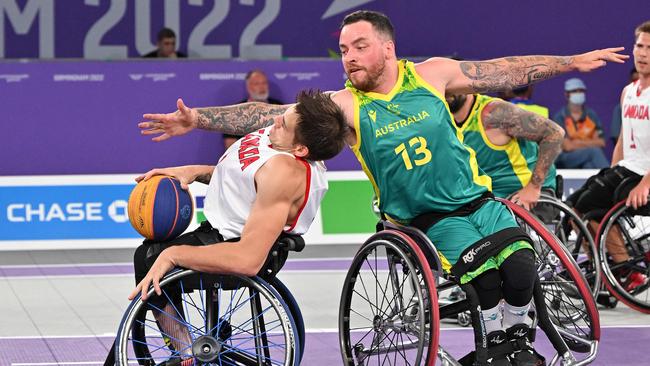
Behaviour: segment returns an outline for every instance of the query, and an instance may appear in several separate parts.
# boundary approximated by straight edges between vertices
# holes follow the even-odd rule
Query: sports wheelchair
[[[289,251],[301,251],[304,247],[304,240],[299,236],[282,236],[274,245],[260,274],[254,277],[208,274],[180,268],[170,271],[160,282],[163,298],[173,307],[173,311],[166,311],[152,300],[156,295],[152,286],[149,290],[150,301],[143,301],[139,294],[129,305],[120,324],[113,347],[105,365],[206,365],[272,365],[295,366],[299,365],[303,354],[305,333],[302,315],[294,298],[286,287],[275,275],[283,265]],[[152,312],[160,313],[164,322],[178,329],[186,329],[190,341],[174,338],[174,334],[162,331]],[[176,350],[172,343],[184,345]]]
[[[486,365],[489,357],[485,331],[480,320],[480,308],[476,292],[470,284],[460,285],[467,296],[464,300],[439,306],[438,293],[459,285],[455,279],[443,271],[436,249],[422,232],[412,227],[398,226],[382,220],[380,230],[365,242],[354,257],[343,287],[339,311],[339,339],[344,365],[381,365],[385,364],[434,365],[439,357],[443,365]],[[528,337],[531,342],[535,340],[539,326],[556,351],[549,365],[587,365],[596,358],[600,335],[599,315],[589,286],[571,254],[543,223],[522,208],[506,200],[499,200],[509,208],[524,230],[530,235],[536,254],[538,277],[534,287],[533,304],[529,312],[530,330]],[[474,326],[474,345],[475,351],[458,360],[440,345],[439,320],[469,310]]]
[[[636,286],[631,286],[631,278],[628,274],[636,272],[650,278],[650,204],[636,209],[625,205],[625,201],[629,192],[638,184],[639,179],[633,178],[625,178],[614,192],[614,202],[618,202],[608,211],[596,210],[585,213],[584,218],[588,220],[594,219],[600,221],[595,240],[599,253],[599,259],[605,286],[609,292],[617,299],[630,307],[646,314],[650,314],[650,283],[637,283]],[[621,263],[614,262],[606,244],[608,239],[615,235],[622,239],[629,259]],[[615,306],[615,302],[609,301],[610,307]]]

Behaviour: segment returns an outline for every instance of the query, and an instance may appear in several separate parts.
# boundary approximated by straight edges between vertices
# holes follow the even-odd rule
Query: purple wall
[[[176,99],[181,96],[188,106],[228,105],[236,103],[245,96],[243,78],[246,71],[254,67],[261,67],[267,71],[271,84],[271,95],[286,102],[292,102],[300,89],[319,87],[324,90],[339,89],[344,79],[339,62],[333,61],[308,62],[230,62],[200,61],[170,62],[159,61],[145,62],[81,62],[60,62],[0,63],[0,95],[3,110],[1,122],[4,137],[0,148],[0,175],[139,173],[154,167],[204,163],[214,163],[223,151],[221,134],[199,131],[160,143],[151,142],[148,136],[141,136],[136,125],[144,113],[170,112],[176,109]],[[358,169],[357,159],[348,151],[329,165],[335,169]]]
[[[345,13],[362,7],[384,11],[392,18],[397,30],[397,50],[399,56],[459,55],[467,59],[480,59],[519,54],[572,54],[598,48],[622,45],[631,53],[633,27],[650,17],[650,3],[646,0],[618,2],[584,0],[529,2],[511,0],[498,2],[410,0],[406,2],[380,1],[357,1],[358,7],[342,8],[333,16],[324,16],[345,1],[253,0],[227,1],[203,1],[201,6],[190,5],[187,1],[138,1],[151,5],[148,17],[136,16],[135,2],[122,0],[58,1],[9,0],[0,3],[0,44],[6,58],[43,57],[49,46],[54,57],[82,57],[119,58],[120,50],[99,55],[86,42],[98,23],[122,3],[126,5],[113,24],[105,29],[98,41],[100,47],[122,45],[125,56],[138,56],[136,34],[147,33],[150,43],[166,17],[177,20],[180,48],[187,51],[191,36],[216,5],[230,4],[207,18],[214,21],[225,14],[218,26],[210,26],[202,43],[230,45],[232,57],[242,56],[240,45],[248,27],[275,5],[281,5],[256,37],[254,44],[280,44],[282,57],[327,56],[327,49],[337,49],[338,25]],[[288,102],[303,88],[339,89],[342,85],[342,69],[338,61],[252,62],[200,61],[168,62],[139,60],[104,62],[23,62],[13,61],[0,63],[0,126],[4,132],[0,149],[0,175],[51,174],[137,173],[155,166],[213,162],[221,152],[220,135],[200,132],[158,144],[139,134],[135,126],[143,112],[173,111],[176,97],[182,96],[190,106],[230,104],[244,97],[242,74],[255,66],[268,70],[272,85],[272,95]],[[627,79],[632,62],[581,75],[588,87],[587,104],[596,110],[608,131],[611,112]],[[569,75],[537,85],[534,99],[555,112],[563,103],[563,82]],[[329,164],[330,169],[357,169],[358,165],[350,152],[346,152]],[[102,74],[102,81],[55,81],[54,74]],[[32,22],[25,15],[29,7],[42,4]],[[220,73],[219,80],[201,80],[201,74]],[[178,4],[178,10],[164,11],[163,3]],[[152,80],[170,73],[174,75],[164,82]],[[29,23],[23,30],[14,23]],[[210,52],[189,49],[190,53]]]

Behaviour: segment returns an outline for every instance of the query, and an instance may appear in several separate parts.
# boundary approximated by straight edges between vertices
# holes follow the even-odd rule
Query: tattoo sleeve
[[[274,105],[256,102],[250,102],[231,106],[219,107],[215,107],[197,108],[198,114],[198,128],[206,130],[213,130],[236,135],[243,135],[254,130],[268,126],[272,123],[272,118],[284,113],[291,105]]]
[[[510,57],[484,61],[464,61],[460,62],[460,67],[464,76],[470,80],[470,87],[476,92],[481,93],[491,91],[496,91],[506,89],[510,89],[548,79],[561,73],[570,71],[573,61],[573,57],[548,56],[521,56],[519,57]]]
[[[538,157],[530,182],[534,185],[540,187],[543,183],[550,167],[561,151],[561,146],[563,139],[563,129],[551,120],[531,112],[526,111],[510,103],[504,102],[491,102],[492,109],[483,116],[483,124],[486,129],[490,129],[499,128],[508,135],[517,138],[531,140],[537,142],[539,146]]]

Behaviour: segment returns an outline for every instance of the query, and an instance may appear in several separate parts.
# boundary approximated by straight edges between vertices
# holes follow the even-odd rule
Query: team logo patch
[[[369,112],[368,110],[368,115],[373,122],[376,122],[376,111],[374,110],[370,110]]]

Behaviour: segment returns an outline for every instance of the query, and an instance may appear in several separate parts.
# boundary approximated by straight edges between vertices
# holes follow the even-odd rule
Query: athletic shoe
[[[632,292],[642,286],[646,285],[648,282],[648,277],[644,274],[636,271],[632,271],[627,277],[623,284],[624,287],[627,292]]]
[[[517,324],[505,330],[508,338],[511,343],[515,351],[508,356],[513,366],[539,366],[545,364],[544,360],[540,359],[536,354],[528,338],[529,328],[527,324]]]
[[[507,341],[506,332],[501,330],[491,332],[487,335],[487,339],[488,351],[495,351],[499,348],[506,346]],[[493,366],[512,366],[508,358],[507,354],[509,351],[502,352],[504,353],[488,360],[488,365]]]

